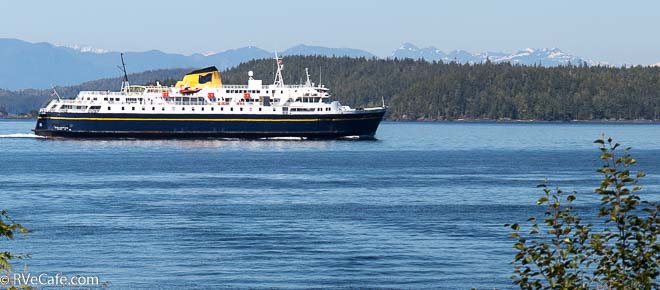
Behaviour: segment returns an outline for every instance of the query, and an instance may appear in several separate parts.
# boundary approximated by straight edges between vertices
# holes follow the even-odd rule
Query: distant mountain
[[[434,47],[421,48],[409,43],[404,43],[401,47],[393,52],[391,57],[396,58],[400,58],[423,59],[429,61],[437,61],[450,62],[455,61],[459,63],[483,63],[489,60],[494,63],[499,63],[508,62],[514,64],[530,65],[553,66],[572,64],[577,65],[585,63],[589,65],[602,64],[566,53],[556,48],[549,49],[545,48],[539,49],[535,49],[527,48],[513,53],[493,52],[472,53],[461,50],[457,50],[445,52]]]
[[[55,85],[71,85],[91,80],[118,76],[119,53],[89,46],[58,46],[47,43],[32,43],[15,39],[0,39],[0,88],[14,90],[30,88],[43,89]],[[558,49],[526,49],[511,53],[495,52],[473,53],[462,50],[445,52],[433,47],[420,48],[408,42],[391,54],[391,58],[406,58],[448,62],[455,61],[461,63],[482,63],[488,60],[495,63],[509,62],[515,64],[550,66],[569,64],[581,64],[585,62],[590,65],[601,64],[566,53]],[[222,70],[236,66],[246,61],[273,57],[274,53],[257,47],[250,46],[214,53],[184,55],[153,50],[140,52],[126,52],[125,56],[128,72],[140,72],[148,70],[191,67],[196,68],[214,65]],[[281,55],[290,56],[294,55],[313,56],[338,56],[375,58],[375,55],[363,50],[348,48],[332,48],[317,46],[310,46],[301,44],[282,51]]]
[[[112,52],[107,50],[85,46],[57,46],[47,43],[32,43],[15,39],[0,39],[0,88],[13,90],[29,88],[43,89],[55,85],[70,85],[96,79],[112,77],[120,75],[117,65],[120,61],[119,52]],[[128,72],[140,72],[148,70],[174,68],[215,66],[221,69],[226,69],[250,60],[274,57],[274,53],[255,47],[249,46],[216,53],[187,55],[168,53],[157,50],[153,50],[141,52],[128,52],[124,53]],[[369,53],[361,50],[345,48],[330,48],[314,46],[298,45],[284,51],[283,55],[301,55],[344,56],[354,57],[363,56],[374,56]]]
[[[284,55],[295,55],[312,56],[316,55],[325,56],[336,56],[359,57],[363,57],[372,58],[377,56],[369,52],[363,50],[348,48],[331,48],[316,46],[309,46],[301,44],[290,48],[281,53]]]

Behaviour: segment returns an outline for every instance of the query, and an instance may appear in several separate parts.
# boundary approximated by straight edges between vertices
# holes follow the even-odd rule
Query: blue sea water
[[[534,203],[541,193],[535,186],[547,178],[554,185],[578,192],[578,204],[588,212],[597,205],[597,197],[592,193],[600,178],[594,170],[600,166],[597,147],[591,142],[604,132],[632,149],[639,167],[649,174],[642,182],[644,199],[660,201],[660,126],[651,124],[568,124],[382,123],[375,141],[234,141],[51,140],[28,137],[34,121],[0,121],[0,209],[7,209],[14,220],[33,230],[29,235],[0,243],[1,247],[32,256],[14,264],[21,271],[26,264],[29,273],[57,273],[97,275],[115,289],[134,288],[376,288],[511,289],[513,248],[505,223],[521,222],[541,211]]]

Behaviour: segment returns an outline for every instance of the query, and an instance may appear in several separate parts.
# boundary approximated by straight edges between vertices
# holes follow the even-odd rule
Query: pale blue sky
[[[513,51],[524,48],[556,47],[582,57],[615,63],[650,64],[660,62],[660,1],[531,1],[481,1],[473,0],[451,1],[388,1],[360,0],[306,1],[209,1],[197,0],[165,1],[111,0],[105,1],[60,1],[0,0],[0,38],[17,38],[33,42],[49,42],[59,44],[81,44],[118,51],[140,51],[152,49],[187,54],[198,52],[218,51],[251,45],[270,50],[287,48],[300,43],[333,47],[347,47],[363,49],[381,56],[387,56],[404,42],[410,42],[420,46],[434,46],[443,50],[463,49],[470,51]]]

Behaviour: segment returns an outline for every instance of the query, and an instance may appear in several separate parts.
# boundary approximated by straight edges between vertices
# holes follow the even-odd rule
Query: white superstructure
[[[196,86],[191,87],[187,86],[174,87],[162,86],[158,83],[153,86],[130,86],[125,78],[121,92],[101,91],[81,91],[75,99],[56,99],[52,101],[45,107],[41,109],[40,113],[64,113],[157,114],[311,114],[348,114],[363,110],[358,110],[342,105],[337,101],[332,101],[328,89],[322,85],[317,85],[311,82],[308,73],[306,83],[301,85],[285,85],[282,76],[283,64],[281,58],[276,58],[277,64],[277,73],[274,83],[269,85],[263,85],[261,80],[254,79],[251,70],[248,74],[249,78],[247,85],[238,85]],[[371,108],[364,110],[379,109],[383,108]]]

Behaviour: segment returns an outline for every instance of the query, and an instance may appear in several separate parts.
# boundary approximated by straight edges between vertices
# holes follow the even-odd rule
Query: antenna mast
[[[120,55],[122,64],[122,67],[120,68],[123,72],[124,76],[122,82],[122,91],[128,92],[129,87],[129,83],[126,70],[125,64],[123,56],[123,51]]]
[[[279,87],[284,86],[284,83],[282,75],[282,71],[284,66],[283,63],[283,59],[278,57],[277,52],[276,50],[275,54],[275,58],[277,65],[277,70],[274,82],[274,85]]]
[[[312,86],[310,79],[310,74],[309,76],[308,68],[305,68],[306,77],[306,81],[305,85],[308,86]]]

